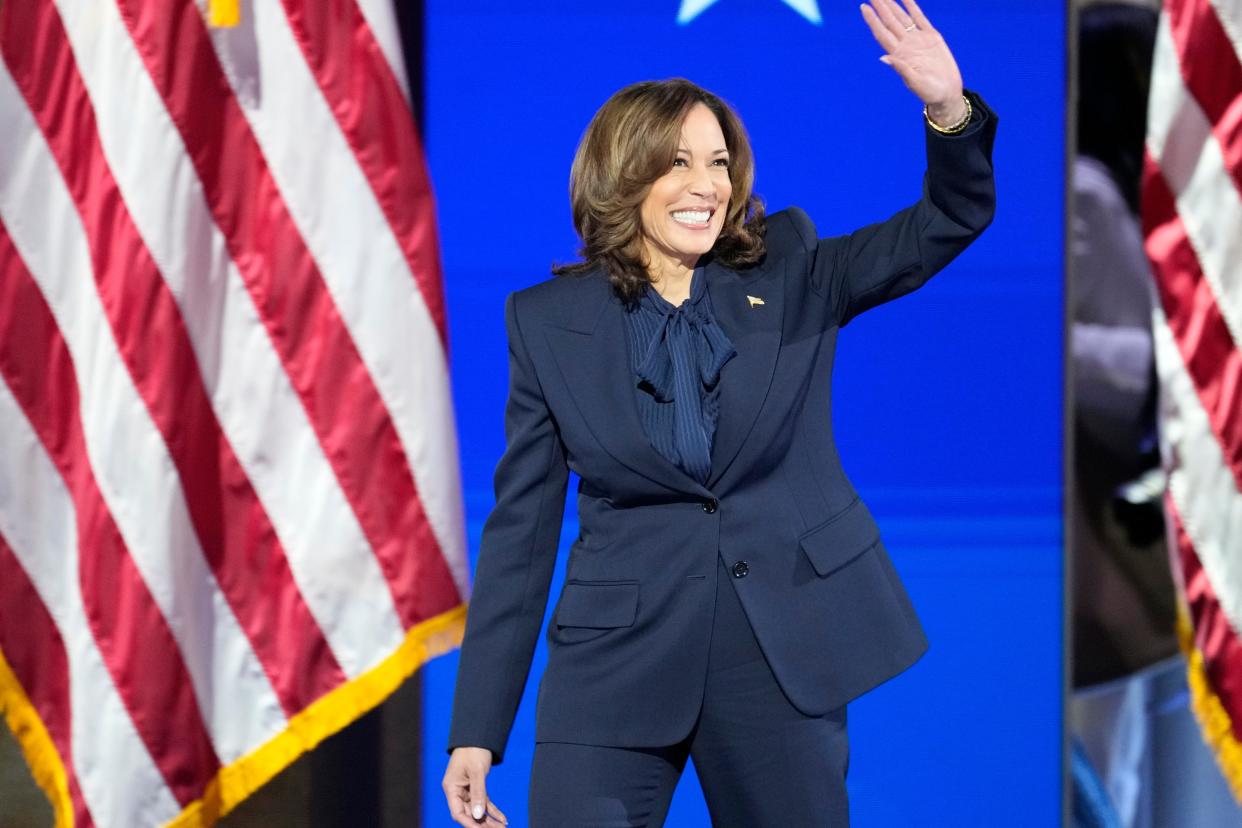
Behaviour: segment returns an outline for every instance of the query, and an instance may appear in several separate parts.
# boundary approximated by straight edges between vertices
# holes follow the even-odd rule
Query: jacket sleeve
[[[563,444],[538,382],[520,329],[517,293],[507,298],[505,315],[509,346],[510,382],[505,415],[506,448],[494,474],[495,503],[483,529],[458,670],[448,749],[460,746],[485,747],[493,753],[493,764],[500,764],[523,691],[546,606],[558,546],[565,501],[568,473]]]
[[[977,94],[968,91],[973,111],[972,122],[962,134],[946,136],[925,125],[927,165],[921,200],[888,219],[846,235],[816,240],[815,227],[803,211],[795,208],[789,211],[804,248],[811,254],[811,287],[828,301],[839,326],[865,310],[915,290],[946,265],[990,225],[996,202],[991,154],[998,119]]]

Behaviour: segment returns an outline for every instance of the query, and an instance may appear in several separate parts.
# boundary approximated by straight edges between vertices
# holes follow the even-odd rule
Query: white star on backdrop
[[[676,21],[683,26],[692,21],[704,11],[715,4],[719,0],[682,0]],[[781,0],[788,6],[797,12],[810,22],[817,25],[822,23],[822,18],[818,6],[817,0]]]

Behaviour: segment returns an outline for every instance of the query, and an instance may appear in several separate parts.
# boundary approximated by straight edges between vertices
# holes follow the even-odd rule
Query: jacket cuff
[[[962,131],[951,134],[941,133],[931,127],[924,118],[924,128],[926,134],[939,140],[952,142],[970,138],[988,128],[990,122],[995,122],[996,115],[977,93],[970,90],[964,90],[963,94],[970,100],[972,112],[970,122]]]
[[[492,755],[492,767],[500,765],[503,760],[505,745],[504,741],[500,741],[481,735],[474,735],[462,732],[451,732],[446,749],[448,754],[458,747],[477,747],[489,750]]]

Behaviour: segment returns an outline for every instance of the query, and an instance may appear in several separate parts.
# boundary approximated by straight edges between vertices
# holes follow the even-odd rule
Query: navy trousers
[[[532,828],[627,828],[663,825],[672,795],[688,758],[692,758],[715,828],[760,828],[788,824],[837,828],[848,825],[848,804],[845,783],[849,755],[845,707],[818,718],[804,715],[787,701],[765,660],[733,587],[733,577],[721,560],[704,701],[692,732],[679,744],[646,748],[625,748],[542,742],[536,745],[531,775],[529,818]]]

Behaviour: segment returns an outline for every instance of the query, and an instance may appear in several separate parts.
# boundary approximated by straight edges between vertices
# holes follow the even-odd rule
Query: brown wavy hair
[[[747,133],[739,117],[724,100],[684,78],[634,83],[614,93],[594,115],[578,145],[570,175],[570,198],[574,225],[581,241],[581,262],[552,267],[556,275],[580,275],[600,266],[604,267],[617,295],[627,302],[637,301],[650,278],[639,210],[653,183],[673,167],[685,115],[700,102],[717,116],[730,158],[729,171],[732,191],[725,222],[709,255],[728,267],[741,268],[755,264],[764,256],[764,208],[761,200],[753,194],[754,160]]]

